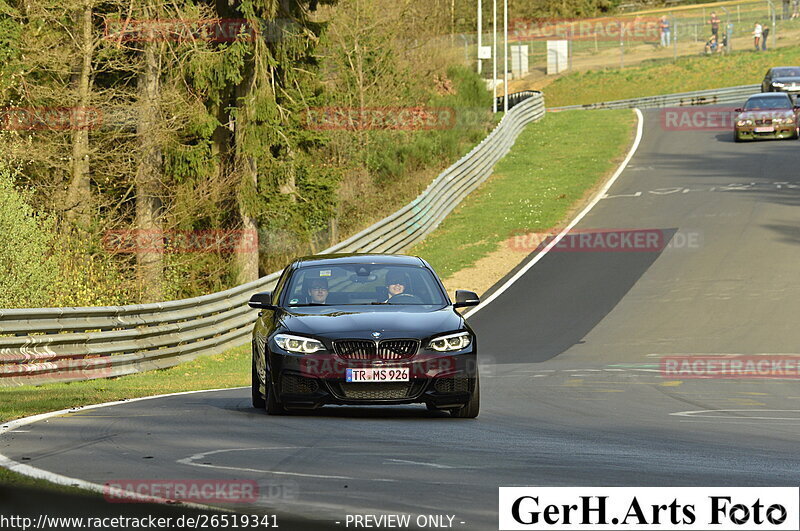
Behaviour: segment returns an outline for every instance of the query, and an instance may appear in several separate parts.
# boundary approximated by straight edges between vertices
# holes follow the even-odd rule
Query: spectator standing
[[[754,26],[754,30],[753,33],[755,50],[758,51],[760,48],[760,43],[762,35],[762,26],[757,21]]]
[[[794,19],[799,17],[800,15],[800,0],[792,0],[792,13],[791,18]]]
[[[768,37],[770,30],[770,28],[765,24],[763,27],[762,32],[761,47],[762,51],[766,51],[767,49],[767,43]]]
[[[719,34],[718,36],[720,20],[716,13],[712,11],[710,21],[711,29],[711,33],[715,36],[718,41],[719,38]]]
[[[660,23],[660,38],[662,47],[669,47],[671,40],[671,32],[670,23],[666,16],[662,16]]]
[[[790,1],[792,0],[782,0],[783,13],[782,14],[782,20],[786,20],[790,18],[789,11]],[[766,40],[766,36],[765,39],[763,40]]]

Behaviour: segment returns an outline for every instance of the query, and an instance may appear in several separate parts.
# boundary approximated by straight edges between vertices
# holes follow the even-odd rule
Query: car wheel
[[[255,360],[253,360],[252,369],[252,403],[253,407],[258,409],[262,409],[266,406],[266,402],[263,396],[260,391],[260,383],[255,364]]]
[[[736,132],[734,132],[734,141],[737,142],[742,142],[742,140],[738,133]]]
[[[456,408],[451,410],[451,416],[457,418],[475,418],[478,416],[480,409],[480,390],[479,377],[476,373],[473,392],[468,402],[462,408]]]
[[[251,382],[252,402],[253,408],[262,409],[265,407],[266,403],[260,389],[260,381],[256,367],[256,360],[257,352],[255,343],[252,343],[252,371]]]

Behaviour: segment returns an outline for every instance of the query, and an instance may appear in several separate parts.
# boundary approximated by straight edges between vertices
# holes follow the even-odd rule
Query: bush
[[[39,214],[30,206],[30,195],[29,191],[16,189],[11,172],[6,169],[0,169],[0,308],[16,308],[50,306],[49,302],[50,288],[59,273],[52,251],[52,246],[55,240],[54,221],[50,216]]]

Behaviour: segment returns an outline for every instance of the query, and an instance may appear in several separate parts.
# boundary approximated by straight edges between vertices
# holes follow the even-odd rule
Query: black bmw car
[[[439,278],[425,261],[416,257],[397,255],[339,254],[300,258],[285,268],[274,291],[254,294],[248,305],[262,310],[254,327],[252,347],[252,401],[254,407],[263,408],[270,414],[285,414],[293,410],[315,408],[328,404],[372,405],[425,403],[429,409],[446,410],[456,417],[473,418],[479,414],[480,399],[476,336],[456,308],[478,305],[480,299],[473,291],[457,290],[455,303],[451,302]]]
[[[800,93],[800,67],[794,66],[789,67],[773,67],[768,70],[762,82],[762,92],[787,92],[795,95]]]

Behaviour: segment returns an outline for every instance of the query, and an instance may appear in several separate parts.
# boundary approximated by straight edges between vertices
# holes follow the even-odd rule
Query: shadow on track
[[[664,251],[626,252],[564,252],[553,250],[491,304],[491,310],[487,308],[469,319],[478,336],[480,352],[493,355],[497,363],[517,363],[542,362],[553,358],[578,343],[610,312]],[[663,240],[665,245],[670,242],[677,229],[663,229]],[[480,345],[488,345],[488,349],[480,350]]]
[[[310,417],[325,418],[340,418],[388,420],[427,419],[444,419],[456,421],[447,411],[428,411],[424,405],[372,406],[347,406],[327,405],[316,409],[301,409],[293,410],[290,415],[274,417],[275,418]],[[239,407],[220,407],[222,408],[257,417],[268,416],[265,411],[253,408],[248,405],[239,404]]]

